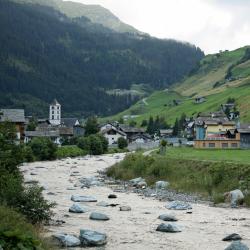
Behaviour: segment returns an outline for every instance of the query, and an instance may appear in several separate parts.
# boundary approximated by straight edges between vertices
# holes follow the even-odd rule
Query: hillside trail
[[[88,189],[81,189],[78,179],[82,177],[87,177],[98,176],[98,171],[102,171],[124,158],[125,154],[116,154],[114,155],[92,156],[79,157],[47,162],[38,162],[27,164],[21,167],[26,181],[38,181],[44,188],[43,192],[46,199],[58,203],[54,209],[55,215],[55,220],[62,220],[66,222],[60,226],[52,225],[46,227],[46,236],[50,236],[57,233],[64,233],[73,234],[78,236],[80,229],[87,229],[94,230],[106,233],[108,237],[108,242],[106,246],[98,249],[132,250],[172,249],[189,250],[218,250],[225,249],[230,243],[221,240],[230,233],[237,233],[241,235],[244,243],[250,246],[250,210],[245,208],[238,209],[210,207],[204,204],[192,204],[192,214],[187,214],[186,211],[170,211],[165,208],[166,202],[160,201],[153,197],[147,198],[141,195],[135,193],[119,192],[115,192],[117,199],[108,200],[108,195],[114,192],[112,183],[107,183],[102,186],[95,186]],[[88,195],[95,196],[99,202],[104,201],[111,203],[116,203],[122,205],[127,205],[131,207],[132,211],[119,211],[119,206],[115,207],[98,207],[95,202],[81,204],[89,207],[90,212],[78,214],[68,212],[69,207],[74,203],[71,200],[71,195]],[[182,232],[176,233],[164,233],[156,231],[157,226],[163,222],[158,219],[159,215],[172,212],[178,219],[177,224],[182,227]],[[110,217],[110,221],[94,221],[89,219],[89,213],[93,211],[104,213]]]

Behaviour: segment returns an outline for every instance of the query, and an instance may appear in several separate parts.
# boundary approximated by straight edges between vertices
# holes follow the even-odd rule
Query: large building
[[[225,115],[219,112],[212,113],[201,115],[195,120],[195,142],[194,147],[199,148],[240,148],[240,135],[236,129],[236,125],[234,121],[230,121]]]
[[[24,110],[22,109],[0,109],[0,122],[9,122],[15,125],[17,133],[17,139],[21,141],[25,140],[24,139],[25,120]]]

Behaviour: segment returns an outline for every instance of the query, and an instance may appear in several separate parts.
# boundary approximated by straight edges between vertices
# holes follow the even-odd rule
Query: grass
[[[58,147],[56,154],[57,158],[61,158],[72,157],[83,156],[87,154],[85,151],[74,145],[70,146],[64,146]]]
[[[172,148],[167,148],[166,157],[168,159],[178,159],[189,160],[208,161],[229,162],[233,163],[250,164],[250,150],[241,150],[229,149],[225,150],[217,149],[197,149],[184,147],[178,148],[170,147]]]
[[[116,164],[107,170],[107,175],[118,179],[127,180],[141,176],[141,177],[145,178],[148,184],[152,185],[159,180],[165,180],[171,183],[169,187],[180,192],[186,192],[199,194],[207,198],[212,198],[216,203],[222,200],[223,193],[238,188],[242,190],[250,190],[250,164],[226,162],[226,161],[200,161],[195,160],[170,157],[156,155],[144,157],[142,154],[137,153],[128,155],[126,157],[122,162]],[[250,197],[248,194],[245,201],[247,205],[250,206]]]

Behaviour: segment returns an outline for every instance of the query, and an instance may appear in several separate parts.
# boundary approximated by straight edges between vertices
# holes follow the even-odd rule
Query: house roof
[[[50,130],[45,130],[43,131],[25,131],[25,136],[28,137],[59,137],[59,131],[57,130],[52,131]]]
[[[132,135],[130,139],[132,140],[141,139],[139,138],[148,139],[152,139],[150,135],[145,133],[143,134],[138,134]]]
[[[228,121],[230,120],[226,117],[218,117],[214,118],[206,117],[197,117],[199,118],[195,119],[195,125],[205,125],[203,124],[210,125],[216,125],[220,124],[225,125],[235,125],[235,122],[233,121]]]
[[[132,127],[124,125],[120,125],[120,129],[125,133],[145,133],[145,129],[141,128]]]
[[[60,105],[58,101],[56,100],[58,99],[54,99],[52,103],[50,104],[53,105]]]
[[[109,127],[111,128],[104,129],[100,132],[103,134],[105,134],[112,130],[120,134],[121,135],[126,136],[126,133],[113,127]]]
[[[76,118],[61,118],[61,124],[66,126],[67,127],[73,127],[79,125],[79,120]]]
[[[160,132],[160,134],[172,134],[173,133],[173,129],[161,129]]]
[[[22,109],[0,109],[0,122],[3,121],[7,121],[14,122],[19,123],[17,122],[24,123],[25,121],[24,110]]]
[[[69,135],[70,136],[74,134],[73,131],[73,127],[59,127],[59,134],[62,135]]]

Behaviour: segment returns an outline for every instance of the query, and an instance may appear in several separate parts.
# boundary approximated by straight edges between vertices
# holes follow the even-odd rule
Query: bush
[[[3,249],[10,250],[14,249],[41,250],[46,249],[43,243],[39,237],[34,227],[26,221],[26,219],[22,215],[11,209],[7,207],[0,206],[0,245]]]
[[[103,136],[98,134],[99,135],[91,135],[87,137],[80,137],[78,140],[77,146],[87,152],[92,155],[99,155],[104,153],[107,152],[108,148],[108,141]]]
[[[42,160],[40,161],[47,160],[52,160],[56,158],[57,145],[54,144],[50,139],[46,138],[34,138],[30,143],[29,145],[33,152],[33,153],[37,160]]]
[[[80,148],[76,146],[61,146],[63,147],[58,147],[57,150],[56,154],[57,158],[61,158],[72,157],[83,156],[87,154],[87,152]]]
[[[118,140],[118,147],[119,149],[123,149],[127,147],[128,145],[127,140],[125,138],[121,137],[119,137]]]
[[[32,224],[47,223],[48,223],[51,218],[53,214],[54,213],[50,210],[55,206],[55,203],[50,203],[46,200],[44,198],[42,194],[42,192],[43,188],[36,185],[32,185],[24,190],[21,194],[17,199],[17,204],[16,204],[18,211],[25,215]]]
[[[23,149],[23,157],[25,162],[31,162],[35,161],[35,157],[32,150],[30,146],[24,146]]]

